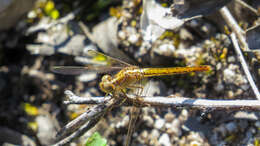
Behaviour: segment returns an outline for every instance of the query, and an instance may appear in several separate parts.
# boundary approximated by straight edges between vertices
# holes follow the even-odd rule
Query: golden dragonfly
[[[93,57],[94,60],[103,61],[107,63],[102,66],[88,66],[84,67],[74,66],[55,66],[52,70],[57,73],[71,75],[75,75],[89,72],[106,73],[112,71],[120,71],[113,76],[107,74],[103,76],[99,85],[100,89],[105,93],[114,96],[118,95],[122,93],[125,95],[126,89],[143,88],[135,84],[139,82],[139,81],[145,78],[157,76],[171,75],[176,74],[181,74],[193,72],[197,72],[208,71],[211,69],[210,66],[206,65],[191,67],[177,67],[155,68],[141,68],[137,66],[129,64],[119,59],[113,58],[102,53],[92,50],[88,50],[87,55]],[[133,108],[133,110],[136,114],[131,116],[126,140],[125,145],[129,145],[131,136],[133,131],[133,126],[136,120],[136,116],[139,112],[138,108]]]

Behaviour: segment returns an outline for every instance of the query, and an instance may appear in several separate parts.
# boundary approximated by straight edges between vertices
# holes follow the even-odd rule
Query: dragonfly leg
[[[137,91],[139,92],[135,94],[138,96],[140,96],[143,92],[143,88],[144,90],[143,86],[139,85],[131,85],[127,86],[127,88],[132,89],[141,89]]]
[[[126,101],[128,97],[125,91],[123,90],[121,90],[121,93],[124,95],[124,99],[122,101],[119,105],[120,106]]]

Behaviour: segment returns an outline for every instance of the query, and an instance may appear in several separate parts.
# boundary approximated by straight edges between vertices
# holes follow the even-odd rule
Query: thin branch
[[[86,104],[84,103],[93,104],[97,104],[104,103],[106,99],[107,100],[108,100],[112,97],[107,97],[105,100],[102,96],[101,98],[99,97],[80,97],[76,95],[72,92],[68,90],[67,89],[64,93],[68,96],[68,101],[64,101],[64,104]]]
[[[81,21],[80,20],[79,25],[86,37],[88,37],[88,39],[89,39],[94,43],[96,43],[96,41],[94,37],[89,30],[89,28]]]
[[[204,109],[217,109],[222,110],[220,109],[238,110],[242,110],[240,109],[246,110],[244,109],[251,110],[260,110],[260,104],[259,100],[219,100],[199,99],[184,98],[180,97],[176,98],[154,97],[147,97],[145,98],[144,99],[144,103],[150,104],[152,106],[160,106],[183,107],[187,108]]]
[[[236,0],[236,2],[240,4],[242,6],[246,8],[247,8],[258,16],[259,14],[257,10],[246,3],[244,1],[240,0]]]
[[[175,107],[182,108],[180,107],[186,108],[203,109],[207,108],[208,109],[212,108],[213,109],[219,109],[242,110],[240,109],[247,110],[260,110],[260,101],[258,100],[223,100],[217,99],[219,100],[205,99],[199,99],[197,98],[195,99],[183,97],[164,97],[160,96],[150,97],[142,97],[136,98],[136,96],[132,95],[128,95],[128,96],[131,100],[135,100],[134,104],[133,102],[128,100],[123,104],[121,105],[130,106],[134,106],[141,107],[150,106],[171,107]],[[86,102],[82,100],[80,104],[89,104],[89,100],[85,100]],[[102,98],[105,99],[108,97],[97,97],[101,100]],[[84,97],[79,97],[82,98]]]
[[[138,98],[134,95],[127,95],[126,100],[122,105],[141,107],[152,106],[168,107],[185,108],[190,108],[199,109],[206,110],[204,109],[225,110],[227,109],[232,110],[260,110],[260,104],[259,100],[221,100],[199,99],[194,99],[182,97],[163,97],[159,96],[155,97],[140,97]],[[64,145],[72,141],[76,138],[81,136],[88,130],[97,124],[100,118],[105,114],[111,109],[117,105],[121,105],[122,101],[124,97],[121,98],[117,97],[118,98],[107,96],[109,97],[98,97],[98,101],[93,98],[93,101],[86,98],[74,95],[75,94],[68,90],[64,92],[69,98],[70,101],[67,103],[86,104],[100,103],[75,119],[67,124],[58,134],[58,139],[61,140],[55,144],[55,146]]]
[[[103,116],[100,116],[95,119],[93,119],[89,121],[78,129],[78,130],[73,133],[67,137],[61,140],[52,146],[61,146],[67,144],[71,142],[77,138],[81,136],[87,131],[96,125],[101,118]]]
[[[239,60],[245,73],[248,80],[254,92],[254,95],[255,93],[257,99],[260,100],[260,96],[259,91],[257,87],[249,70],[246,62],[244,58],[238,43],[236,37],[234,33],[232,33],[231,36],[232,41],[234,45],[235,50],[237,54]]]
[[[249,49],[248,45],[244,36],[245,33],[240,27],[237,23],[236,21],[226,6],[224,6],[224,7],[220,9],[220,12],[222,16],[225,20],[227,24],[236,35],[237,36],[240,43],[243,47],[244,51],[249,51]]]
[[[117,103],[117,100],[112,99],[110,100],[105,99],[104,102],[105,103],[99,104],[97,105],[85,112],[79,116],[75,119],[70,122],[66,125],[58,132],[57,137],[58,139],[62,139],[70,134],[83,125],[87,122],[93,119],[97,119],[97,117],[98,117],[105,114],[105,113],[115,106],[113,105]]]

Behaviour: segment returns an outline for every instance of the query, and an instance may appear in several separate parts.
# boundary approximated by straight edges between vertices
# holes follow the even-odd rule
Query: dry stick
[[[148,106],[173,107],[182,107],[186,108],[203,109],[216,109],[221,110],[225,109],[236,110],[260,110],[260,104],[259,100],[225,100],[199,99],[195,99],[183,97],[161,97],[163,96],[150,97],[146,96],[148,97],[142,97],[141,99],[142,103],[139,104],[141,105],[137,105],[137,101],[135,104],[131,104],[131,106],[142,106],[143,107]],[[86,100],[86,102],[80,100],[80,104],[88,104],[89,100]],[[128,95],[129,98],[135,99],[135,95]],[[101,101],[101,98],[105,99],[108,97],[98,97]],[[130,104],[122,104],[127,106]],[[75,96],[78,97],[80,96]],[[79,97],[82,98],[84,97]]]
[[[255,83],[249,70],[245,60],[241,51],[239,47],[239,45],[237,41],[236,37],[234,33],[232,33],[231,36],[232,41],[234,45],[235,50],[237,54],[238,58],[241,63],[243,69],[250,84],[253,90],[255,95],[256,95],[257,99],[260,100],[260,96],[259,91]]]
[[[62,146],[71,142],[77,138],[81,136],[87,131],[97,124],[99,120],[100,120],[102,116],[100,116],[95,119],[93,119],[87,122],[73,133],[67,137],[61,140],[52,146]]]
[[[237,36],[240,43],[243,47],[242,49],[244,49],[244,51],[249,51],[249,49],[248,45],[244,36],[244,32],[239,26],[234,18],[230,12],[225,5],[224,7],[220,9],[220,12],[222,16],[225,20],[227,24]]]
[[[236,2],[240,4],[242,6],[249,9],[251,11],[257,15],[259,15],[258,11],[254,8],[243,1],[241,0],[236,0]]]
[[[93,119],[97,119],[97,117],[99,117],[105,114],[105,112],[109,110],[109,109],[113,107],[113,105],[117,103],[117,100],[112,99],[110,100],[105,99],[104,102],[105,103],[99,104],[97,105],[87,111],[72,121],[70,122],[65,126],[58,132],[57,137],[58,139],[62,139],[72,133],[77,129],[83,125],[88,121]]]
[[[80,20],[79,25],[81,29],[85,35],[87,38],[88,36],[88,40],[89,39],[94,43],[96,43],[96,41],[94,37],[89,30],[89,28],[81,21]]]
[[[87,102],[89,104],[99,104],[104,103],[105,100],[108,100],[112,97],[109,97],[105,99],[102,96],[101,98],[97,97],[80,97],[76,95],[72,92],[68,90],[67,89],[64,93],[68,96],[69,100],[68,101],[64,101],[64,104],[85,104]]]

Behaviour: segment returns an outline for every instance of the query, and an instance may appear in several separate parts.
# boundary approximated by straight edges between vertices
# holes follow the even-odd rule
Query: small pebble
[[[171,125],[172,125],[170,129],[168,129],[168,132],[175,135],[180,136],[182,134],[180,128],[180,124],[181,124],[179,119],[174,119]]]
[[[130,35],[128,39],[129,42],[133,44],[136,44],[138,40],[138,36],[135,34],[131,35]]]
[[[125,116],[122,120],[123,121],[121,121],[116,124],[116,128],[118,128],[125,127],[129,122],[129,116]]]
[[[217,63],[216,68],[218,70],[220,70],[222,68],[222,64],[221,63]]]
[[[123,40],[127,39],[126,38],[126,35],[124,31],[119,31],[118,33],[118,37]]]
[[[255,126],[258,128],[260,128],[260,121],[256,121],[258,122],[255,122]]]
[[[155,128],[159,129],[163,128],[164,124],[165,124],[165,120],[163,119],[157,119],[155,122],[155,126],[154,124]]]
[[[230,91],[227,92],[227,96],[230,98],[233,98],[234,96],[234,92],[230,90]]]
[[[157,129],[153,129],[151,133],[150,137],[155,139],[159,138],[160,134],[160,133]]]
[[[143,118],[143,119],[145,122],[147,126],[152,127],[153,127],[154,121],[152,118],[152,117],[145,115]]]
[[[234,71],[228,68],[224,70],[224,81],[228,83],[231,83],[235,81],[236,77],[236,75]]]
[[[148,131],[144,130],[145,131],[142,131],[141,135],[140,133],[141,138],[147,138],[148,136]]]
[[[248,90],[250,86],[246,84],[245,84],[241,86],[240,87],[245,91],[247,91]]]
[[[55,130],[54,124],[51,118],[50,118],[46,116],[40,116],[36,117],[36,122],[39,126],[38,125],[37,137],[41,144],[44,145],[49,145],[53,143],[55,139],[54,138],[55,132],[56,134],[56,128]]]
[[[176,116],[172,113],[171,112],[167,113],[164,117],[164,118],[166,121],[167,122],[172,122],[175,117]]]
[[[170,129],[172,125],[170,123],[166,123],[165,126],[166,129]]]
[[[163,134],[162,135],[159,139],[159,143],[163,145],[164,146],[171,146],[171,144],[170,139],[168,134],[165,133]]]
[[[187,110],[185,109],[184,108],[181,112],[180,117],[179,115],[179,120],[184,121],[186,121],[188,117],[188,113],[189,114]]]
[[[220,92],[224,90],[224,85],[221,83],[219,83],[214,87],[216,91]]]
[[[228,60],[229,63],[234,63],[236,60],[237,59],[233,56],[229,56],[227,60]]]
[[[202,144],[197,141],[192,141],[191,143],[190,141],[190,146],[200,146]]]
[[[237,124],[235,122],[231,122],[225,125],[227,130],[229,130],[227,131],[231,133],[237,131],[238,129]]]

